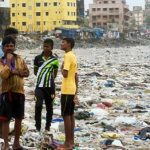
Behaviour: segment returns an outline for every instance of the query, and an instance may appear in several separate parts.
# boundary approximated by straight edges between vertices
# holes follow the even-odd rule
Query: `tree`
[[[2,8],[1,6],[0,11],[0,32],[2,33],[0,33],[2,36],[4,29],[5,31],[5,27],[6,29],[10,24],[10,9],[8,8]]]

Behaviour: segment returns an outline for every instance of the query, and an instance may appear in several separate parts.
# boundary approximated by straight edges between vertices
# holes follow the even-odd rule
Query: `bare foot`
[[[58,150],[72,150],[72,145],[68,144],[69,145],[65,144],[62,144],[64,145],[60,145],[57,149]]]
[[[1,147],[3,147],[3,150],[9,150],[9,145],[6,144],[5,146],[5,144]]]

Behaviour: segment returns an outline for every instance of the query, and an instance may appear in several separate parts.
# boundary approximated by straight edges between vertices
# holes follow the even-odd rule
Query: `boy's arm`
[[[67,78],[68,76],[68,70],[65,70],[64,67],[64,63],[63,61],[61,68],[61,72],[64,78]]]
[[[69,56],[65,56],[64,59],[64,61],[61,68],[62,68],[62,74],[64,78],[67,78],[68,76],[68,71],[70,68],[71,62],[71,58]]]
[[[0,77],[4,79],[6,79],[10,76],[11,72],[10,65],[11,67],[11,61],[13,57],[13,55],[9,53],[8,53],[6,57],[7,61],[7,64],[5,65],[3,65],[2,59],[0,62]]]
[[[78,91],[78,74],[76,72],[75,77],[76,90],[74,98],[74,103],[78,105],[79,105],[79,100],[77,95]]]
[[[54,72],[54,80],[56,78],[58,71],[58,69],[55,69]]]
[[[76,91],[75,96],[78,92],[78,80],[79,82],[78,78],[78,74],[76,72],[75,77],[76,89]]]
[[[8,65],[3,66],[3,64],[4,63],[0,62],[0,77],[3,79],[7,79],[10,75],[11,70],[10,69]]]
[[[38,67],[34,65],[34,75],[37,75],[38,69]]]
[[[37,62],[37,58],[35,56],[34,63],[34,75],[37,75],[38,69]]]
[[[29,75],[29,70],[24,60],[23,61],[23,69],[21,70],[19,70],[19,76],[24,77],[28,77]]]
[[[54,80],[56,78],[58,71],[59,65],[59,61],[57,59],[54,64]]]

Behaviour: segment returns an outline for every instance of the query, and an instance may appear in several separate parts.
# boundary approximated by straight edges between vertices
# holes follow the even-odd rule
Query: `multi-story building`
[[[129,17],[127,11],[128,13],[129,9],[128,5],[127,5],[125,0],[93,0],[93,4],[90,4],[89,15],[90,16],[89,25],[91,27],[102,27],[108,29],[122,32],[123,31],[126,29],[128,24],[127,24]]]
[[[150,15],[150,0],[145,0],[145,4],[144,17],[144,25],[146,29],[150,29],[150,21],[149,23]]]
[[[145,17],[150,16],[150,0],[145,0],[145,6],[144,17],[147,18]]]
[[[10,14],[9,1],[7,0],[0,0],[0,34],[2,35],[3,34],[3,30],[8,26],[10,25]]]
[[[84,0],[77,0],[77,16],[82,17],[84,17]]]
[[[132,16],[135,22],[135,26],[136,30],[138,30],[143,26],[144,18],[144,13],[141,6],[135,6],[133,7]]]
[[[76,4],[76,0],[30,0],[31,1],[25,0],[10,0],[11,14],[11,25],[15,27],[20,31],[26,32],[30,32],[39,31],[39,32],[48,31],[52,30],[58,27],[71,28],[78,28],[77,24],[76,26],[77,15]]]
[[[77,23],[79,26],[82,22],[84,18],[84,0],[77,0]]]

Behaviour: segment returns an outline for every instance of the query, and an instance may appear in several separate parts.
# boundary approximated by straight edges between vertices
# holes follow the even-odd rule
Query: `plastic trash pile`
[[[79,64],[79,94],[80,105],[76,106],[75,113],[76,122],[75,133],[76,150],[84,150],[119,149],[125,149],[134,150],[138,148],[143,149],[150,148],[150,99],[150,65],[149,60],[150,58],[149,47],[137,46],[138,47],[110,48],[82,48],[75,49]],[[55,149],[59,143],[63,143],[65,139],[64,134],[63,119],[61,118],[60,107],[60,86],[62,77],[59,71],[56,81],[57,86],[56,89],[56,98],[54,104],[54,114],[52,123],[50,133],[45,133],[44,129],[45,123],[45,106],[43,106],[42,118],[43,130],[39,133],[35,130],[34,123],[34,107],[35,103],[34,96],[34,91],[36,78],[33,74],[33,60],[35,56],[41,52],[41,48],[32,50],[28,49],[25,51],[18,51],[21,55],[25,57],[30,69],[30,77],[26,81],[25,87],[26,95],[26,113],[23,126],[24,131],[21,138],[23,145],[30,149]],[[63,52],[59,50],[53,51],[58,54],[60,62],[62,62]]]

